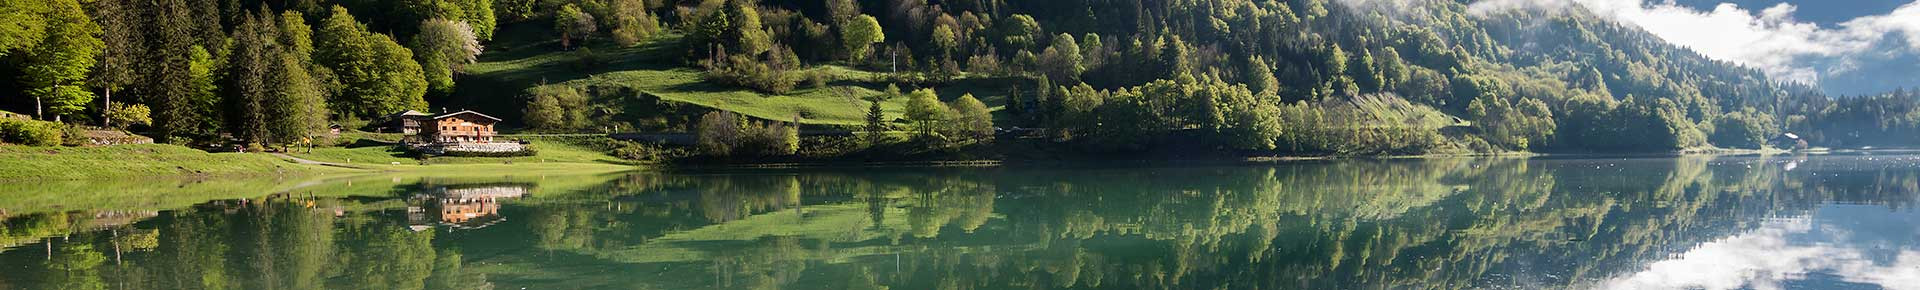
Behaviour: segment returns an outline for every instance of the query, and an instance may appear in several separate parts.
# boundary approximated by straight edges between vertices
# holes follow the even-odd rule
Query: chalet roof
[[[470,114],[485,118],[490,119],[494,121],[501,121],[502,119],[490,116],[469,110],[465,110],[461,111],[443,114],[434,116],[430,119],[441,119],[458,115],[466,114]]]
[[[413,110],[408,110],[388,115],[393,117],[408,116],[429,116],[430,114]]]

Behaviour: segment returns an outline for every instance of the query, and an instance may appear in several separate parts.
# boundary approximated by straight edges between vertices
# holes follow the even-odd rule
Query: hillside
[[[1709,58],[1573,4],[1564,9],[1504,8],[1468,0],[1356,1],[1300,0],[1127,1],[1117,0],[1002,1],[513,0],[333,1],[217,1],[55,0],[0,4],[27,17],[18,30],[0,31],[0,72],[8,72],[0,89],[0,110],[47,113],[40,119],[122,126],[165,143],[289,143],[339,124],[358,127],[400,110],[473,109],[506,118],[506,131],[539,133],[690,132],[712,129],[704,154],[724,160],[787,156],[805,151],[846,153],[896,148],[955,152],[995,146],[996,135],[1018,136],[1022,147],[1112,156],[1158,151],[1196,151],[1226,155],[1343,155],[1534,151],[1579,152],[1661,152],[1716,147],[1755,148],[1788,145],[1774,138],[1793,131],[1815,146],[1901,145],[1904,139],[1864,138],[1855,131],[1909,136],[1920,132],[1920,100],[1900,91],[1855,102],[1819,94],[1817,88],[1781,83],[1754,69]],[[812,132],[861,132],[863,140],[781,138],[802,125]]]
[[[1355,125],[1299,124],[1312,127],[1375,128],[1397,123],[1368,116],[1398,114],[1367,103],[1401,102],[1442,119],[1482,119],[1472,138],[1441,143],[1492,143],[1484,146],[1542,150],[1638,150],[1707,146],[1710,136],[1732,143],[1745,136],[1722,137],[1713,130],[1727,112],[1767,111],[1765,123],[1777,123],[1791,115],[1786,100],[1817,98],[1806,88],[1772,83],[1757,71],[1714,60],[1664,42],[1643,31],[1607,21],[1580,10],[1553,12],[1522,10],[1470,13],[1465,4],[1451,1],[1288,2],[1283,5],[1221,1],[1204,8],[1163,5],[1164,15],[1131,15],[1094,20],[1044,13],[1062,6],[1032,3],[992,4],[1006,15],[1031,16],[1038,31],[1032,53],[965,55],[969,67],[978,59],[1012,55],[1010,63],[1027,62],[1024,73],[979,74],[966,67],[950,81],[916,82],[939,92],[945,101],[970,92],[994,109],[996,124],[1035,127],[1069,127],[1050,116],[1019,116],[1003,111],[1012,105],[1022,112],[1041,110],[1069,94],[1094,93],[1109,102],[1150,76],[1189,73],[1209,82],[1246,85],[1252,94],[1274,92],[1277,104],[1295,103],[1338,116],[1320,122],[1362,122]],[[585,49],[563,50],[550,25],[537,21],[502,25],[499,36],[477,63],[468,66],[457,94],[443,102],[459,107],[479,107],[516,117],[537,87],[561,86],[581,90],[594,108],[590,131],[687,130],[694,116],[708,110],[730,111],[765,120],[798,120],[804,124],[857,126],[863,121],[867,99],[892,82],[891,74],[855,68],[873,63],[821,59],[792,73],[826,79],[824,88],[799,88],[785,94],[769,94],[748,88],[715,83],[686,54],[690,35],[684,30],[658,35],[629,47],[589,42]],[[890,35],[906,35],[906,53],[931,51],[908,18],[896,18],[904,7],[889,6],[881,23]],[[1052,59],[1019,60],[1023,57],[1052,58],[1061,42],[1085,42],[1079,76],[1055,77]],[[762,3],[758,13],[800,24],[814,7]],[[1006,44],[987,34],[1012,34],[997,24],[969,29],[963,24],[942,24],[976,31],[975,51]],[[1644,145],[1598,142],[1623,135],[1646,135],[1668,141]],[[889,98],[881,103],[890,120],[904,118],[905,98]],[[1180,27],[1175,18],[1203,16],[1225,22],[1211,27]],[[1631,115],[1653,120],[1646,129],[1595,130],[1633,122]],[[1186,63],[1167,68],[1165,53],[1180,50]],[[1026,86],[1028,101],[1009,104],[1008,96]],[[1131,31],[1142,25],[1168,25],[1148,34]],[[1487,106],[1504,102],[1506,108],[1492,108],[1507,116],[1487,116]],[[1442,126],[1395,126],[1391,129],[1436,130]],[[1132,44],[1098,42],[1099,37],[1135,40]],[[1271,85],[1259,82],[1262,67],[1273,74]],[[1068,83],[1077,79],[1093,85],[1083,92]],[[941,69],[924,67],[913,73],[941,75]],[[1061,1],[1095,7],[1103,1]],[[1330,149],[1323,151],[1372,151],[1393,149]],[[986,18],[961,10],[961,18]],[[922,62],[955,61],[924,56]],[[802,36],[777,34],[775,41]],[[1035,93],[1032,87],[1060,85]],[[1525,108],[1534,100],[1546,108]],[[762,23],[773,29],[782,23]]]
[[[617,115],[595,120],[598,126],[628,128],[646,128],[649,119],[673,117],[675,105],[683,104],[698,107],[692,111],[718,110],[736,112],[760,119],[786,121],[798,118],[802,124],[855,126],[862,124],[868,104],[864,99],[880,95],[888,83],[882,73],[835,65],[824,65],[808,69],[804,73],[824,75],[827,87],[799,89],[791,93],[774,95],[707,82],[701,69],[684,65],[680,55],[685,49],[681,44],[683,35],[661,35],[634,46],[623,47],[603,42],[575,50],[563,50],[556,39],[538,37],[555,33],[542,22],[503,25],[500,38],[462,72],[466,75],[454,94],[440,103],[452,108],[470,108],[491,112],[510,120],[520,120],[529,90],[543,86],[563,86],[590,92],[591,105],[617,107],[628,110]],[[999,78],[961,78],[939,86],[942,99],[951,99],[970,94],[998,108],[1017,79]],[[894,120],[904,114],[907,98],[890,98],[882,102],[883,110]]]

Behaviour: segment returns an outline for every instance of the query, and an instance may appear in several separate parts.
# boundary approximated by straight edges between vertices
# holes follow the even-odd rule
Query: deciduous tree
[[[965,94],[946,105],[953,110],[953,126],[956,136],[972,140],[985,140],[993,136],[994,130],[991,113],[987,106],[969,93]]]
[[[554,14],[553,21],[555,28],[561,35],[563,49],[571,49],[576,40],[583,42],[598,30],[594,16],[582,11],[575,4],[567,4]]]
[[[414,60],[413,53],[395,42],[388,36],[367,31],[343,8],[335,6],[331,16],[323,21],[315,35],[316,51],[316,62],[327,66],[337,80],[331,108],[338,116],[377,116],[410,109],[426,109],[426,104],[423,98],[428,86],[422,68]]]
[[[857,62],[864,60],[869,53],[872,44],[885,42],[885,35],[878,22],[874,17],[867,15],[857,15],[840,26],[842,46],[849,60]]]
[[[483,49],[472,29],[467,23],[443,19],[434,19],[421,23],[418,34],[414,37],[411,47],[415,57],[419,62],[429,86],[429,91],[439,94],[451,94],[454,83],[453,76],[465,65],[474,61]]]
[[[51,0],[41,5],[46,5],[45,15],[21,20],[27,21],[44,20],[42,39],[15,55],[22,64],[20,80],[36,103],[36,117],[44,119],[79,115],[94,98],[86,83],[88,72],[92,69],[103,46],[100,38],[101,28],[88,17],[76,0]]]
[[[919,89],[910,93],[905,115],[906,119],[914,123],[918,132],[923,136],[931,136],[941,124],[948,120],[950,111],[947,106],[939,101],[936,93],[931,89]]]

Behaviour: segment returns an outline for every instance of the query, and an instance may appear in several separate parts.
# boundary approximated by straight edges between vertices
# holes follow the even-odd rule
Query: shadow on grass
[[[599,41],[585,47],[593,51],[598,63],[582,63],[582,54],[578,51],[562,51],[557,45],[544,42],[525,43],[513,49],[480,55],[481,62],[497,65],[523,65],[484,73],[459,76],[454,93],[447,96],[430,99],[437,105],[450,108],[478,110],[503,118],[510,127],[519,126],[525,102],[521,96],[527,89],[544,83],[553,84],[588,78],[594,75],[611,72],[635,70],[669,70],[679,67],[680,44],[676,39],[663,37],[634,47],[618,47],[609,41]],[[498,63],[523,62],[527,64],[498,64]]]

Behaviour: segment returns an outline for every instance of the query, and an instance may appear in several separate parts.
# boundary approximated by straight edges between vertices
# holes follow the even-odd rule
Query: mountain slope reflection
[[[98,285],[110,288],[243,288],[256,289],[369,288],[436,289],[489,287],[530,288],[796,289],[1227,288],[1233,289],[1706,287],[1870,283],[1898,285],[1920,276],[1904,267],[1915,251],[1912,205],[1920,175],[1913,156],[1772,157],[1573,159],[1446,159],[1306,162],[1266,166],[1118,168],[1104,167],[964,169],[772,170],[679,173],[646,172],[594,176],[410,181],[315,188],[169,210],[139,222],[83,227],[99,210],[8,216],[0,236],[26,245],[0,251],[0,263],[23,271],[0,271],[0,288],[56,288],[62,285]],[[1819,252],[1806,258],[1741,265],[1711,258],[1735,254]],[[1719,267],[1752,275],[1679,277],[1674,268]],[[408,226],[443,225],[455,230],[412,231]]]

